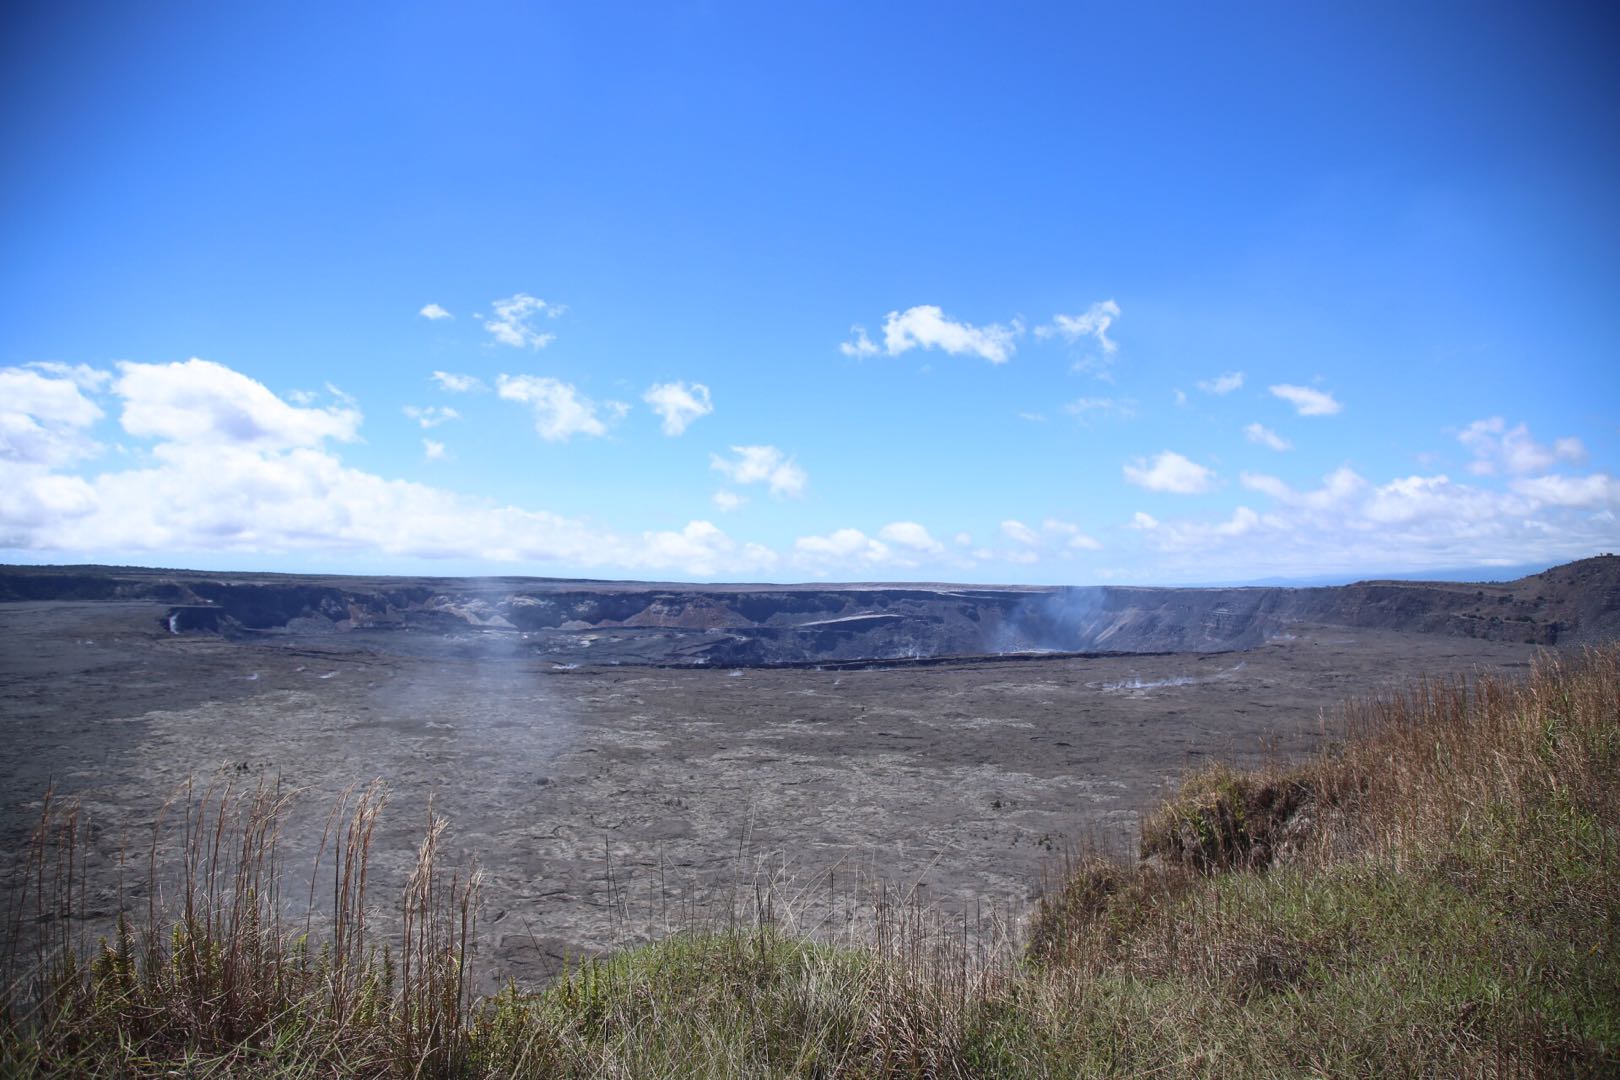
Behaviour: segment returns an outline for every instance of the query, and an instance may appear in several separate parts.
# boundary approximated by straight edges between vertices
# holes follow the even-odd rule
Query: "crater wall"
[[[1551,645],[1600,640],[1620,633],[1620,558],[1604,555],[1503,584],[1375,581],[1321,588],[990,587],[943,585],[692,585],[526,578],[432,579],[230,574],[114,567],[0,567],[0,600],[145,600],[166,606],[158,621],[168,632],[217,634],[242,638],[354,633],[447,636],[570,662],[750,666],[914,660],[1035,653],[1204,652],[1253,648],[1303,625],[1389,630]]]

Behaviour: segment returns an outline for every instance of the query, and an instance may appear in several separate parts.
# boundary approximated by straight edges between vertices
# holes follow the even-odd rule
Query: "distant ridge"
[[[157,604],[152,625],[172,633],[210,633],[242,638],[360,633],[385,648],[390,634],[429,634],[487,642],[487,647],[569,662],[741,666],[965,657],[1047,652],[1193,652],[1251,648],[1309,625],[1451,635],[1546,645],[1580,644],[1620,637],[1620,557],[1606,554],[1504,582],[1373,580],[1333,586],[1152,587],[1132,586],[1063,587],[877,583],[826,585],[683,584],[515,577],[443,578],[234,573],[93,566],[0,566],[0,601],[131,601]]]

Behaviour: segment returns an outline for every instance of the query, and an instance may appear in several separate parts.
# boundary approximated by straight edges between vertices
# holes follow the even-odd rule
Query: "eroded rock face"
[[[0,600],[153,600],[170,605],[163,626],[172,633],[217,633],[229,636],[306,635],[355,632],[448,635],[474,645],[577,662],[736,666],[919,661],[948,657],[1041,653],[1203,652],[1252,648],[1304,624],[1405,631],[1546,644],[1600,640],[1620,633],[1620,558],[1605,555],[1507,583],[1366,582],[1331,588],[1223,588],[887,586],[699,586],[509,578],[467,580],[228,574],[104,567],[0,567]]]

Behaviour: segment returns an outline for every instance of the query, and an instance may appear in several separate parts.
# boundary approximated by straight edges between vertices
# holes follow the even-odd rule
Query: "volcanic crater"
[[[92,898],[104,913],[116,906],[119,852],[143,849],[162,805],[191,783],[272,781],[300,787],[315,834],[327,803],[351,782],[382,778],[393,800],[377,838],[379,897],[405,872],[429,802],[450,819],[457,856],[480,862],[489,877],[479,959],[486,976],[546,977],[572,956],[657,934],[673,921],[724,904],[743,882],[768,882],[800,925],[823,928],[856,917],[851,881],[882,879],[948,909],[1017,918],[1056,855],[1084,842],[1130,850],[1138,818],[1184,769],[1215,756],[1240,763],[1309,753],[1334,735],[1343,700],[1431,677],[1526,668],[1539,655],[1620,634],[1620,560],[1611,555],[1506,583],[1367,582],[1328,588],[1059,588],[938,585],[692,585],[507,578],[461,580],[232,574],[88,566],[0,568],[0,720],[10,750],[0,761],[0,826],[8,872],[20,862],[46,786],[78,799],[95,822]],[[289,823],[289,866],[313,844]],[[124,881],[127,903],[144,885]]]

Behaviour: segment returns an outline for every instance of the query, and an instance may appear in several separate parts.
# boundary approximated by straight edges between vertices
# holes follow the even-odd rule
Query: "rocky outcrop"
[[[909,585],[700,586],[521,578],[437,579],[228,574],[107,567],[0,567],[0,601],[147,601],[167,605],[160,625],[171,633],[213,633],[242,637],[388,631],[499,638],[512,648],[573,662],[768,665],[1061,652],[1180,652],[1251,648],[1301,625],[1369,628],[1551,644],[1593,641],[1620,636],[1620,558],[1605,555],[1507,583],[1369,582],[1326,588],[986,587]]]

